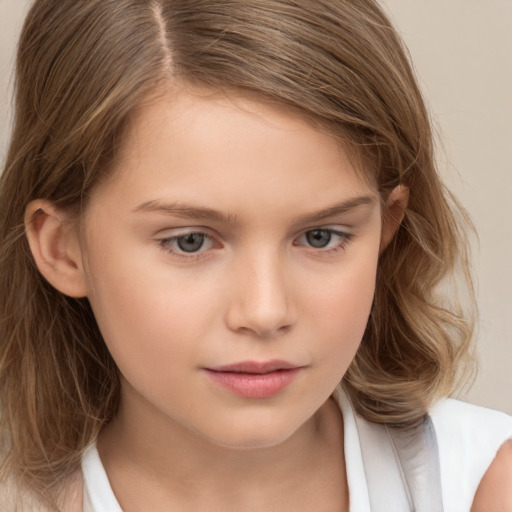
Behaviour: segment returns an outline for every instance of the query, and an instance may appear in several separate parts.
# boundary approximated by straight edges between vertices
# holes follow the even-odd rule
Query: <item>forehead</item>
[[[255,199],[259,192],[279,187],[289,195],[293,189],[297,196],[313,195],[318,187],[331,188],[339,195],[341,190],[354,194],[369,188],[355,162],[354,155],[346,150],[340,140],[296,113],[287,109],[235,94],[228,95],[203,89],[171,91],[147,103],[134,114],[109,181],[116,181],[116,189],[147,196],[147,201],[155,199],[153,195],[178,194],[193,196],[215,190],[219,199],[223,189],[229,189],[231,194],[252,191]]]

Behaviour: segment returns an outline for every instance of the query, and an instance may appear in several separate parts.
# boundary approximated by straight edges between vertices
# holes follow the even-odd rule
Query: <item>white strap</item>
[[[410,501],[410,510],[414,512],[443,512],[442,491],[440,473],[439,451],[435,431],[431,419],[428,415],[422,424],[413,429],[404,429],[388,428],[391,441],[395,448],[395,453],[399,461]]]
[[[101,461],[97,450],[96,445],[92,445],[85,454],[82,461],[82,469],[84,480],[83,507],[84,512],[122,512],[110,486],[109,480]]]
[[[439,459],[435,432],[429,417],[420,425],[413,429],[396,429],[366,421],[356,414],[356,419],[371,508],[372,512],[443,512]]]

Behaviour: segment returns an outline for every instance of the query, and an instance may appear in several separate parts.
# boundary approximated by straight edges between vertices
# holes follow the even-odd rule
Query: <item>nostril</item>
[[[282,256],[274,251],[265,251],[255,255],[253,250],[248,257],[239,259],[233,270],[234,280],[227,312],[227,324],[230,329],[241,333],[248,334],[262,338],[267,338],[284,334],[289,331],[294,322],[293,305],[293,300],[286,278],[287,272],[283,265]]]
[[[250,326],[246,325],[236,329],[238,332],[253,335],[263,339],[278,336],[285,334],[289,331],[291,326],[288,324],[284,325],[280,325],[274,328],[268,327],[269,326],[262,327],[261,323],[259,324],[253,322]]]
[[[242,304],[237,304],[232,307],[228,313],[227,318],[228,327],[232,330],[242,333],[249,334],[262,338],[267,338],[285,334],[290,330],[293,322],[289,307],[284,305],[278,308],[258,308],[246,306]]]

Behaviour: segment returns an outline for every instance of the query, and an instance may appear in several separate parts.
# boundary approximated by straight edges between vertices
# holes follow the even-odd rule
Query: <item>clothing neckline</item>
[[[350,401],[342,387],[338,386],[334,391],[333,396],[341,412],[343,418],[344,444],[346,472],[348,485],[350,509],[359,512],[370,512],[370,505],[358,433],[355,418],[355,414]],[[96,443],[93,443],[86,451],[82,460],[82,469],[84,481],[83,504],[83,512],[123,512],[115,496],[98,452]]]

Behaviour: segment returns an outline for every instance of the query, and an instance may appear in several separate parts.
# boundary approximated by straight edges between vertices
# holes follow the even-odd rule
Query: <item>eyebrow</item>
[[[150,212],[176,216],[191,219],[205,220],[210,221],[228,224],[236,224],[238,221],[236,215],[228,214],[210,208],[197,206],[190,204],[179,202],[167,203],[163,203],[157,200],[152,200],[143,203],[134,209],[133,212]]]
[[[296,220],[297,223],[306,223],[317,222],[327,218],[346,213],[362,206],[372,205],[376,204],[377,200],[375,196],[368,195],[366,196],[360,196],[348,199],[316,212],[309,213],[299,217]]]
[[[160,214],[176,216],[188,219],[208,221],[227,224],[235,224],[239,223],[239,218],[235,215],[219,211],[214,209],[181,202],[164,203],[158,200],[153,200],[142,203],[131,211],[135,212],[158,213]],[[346,213],[359,207],[367,205],[374,205],[377,201],[376,197],[369,195],[350,198],[317,211],[305,214],[294,219],[294,223],[308,223],[317,222],[330,217]]]

